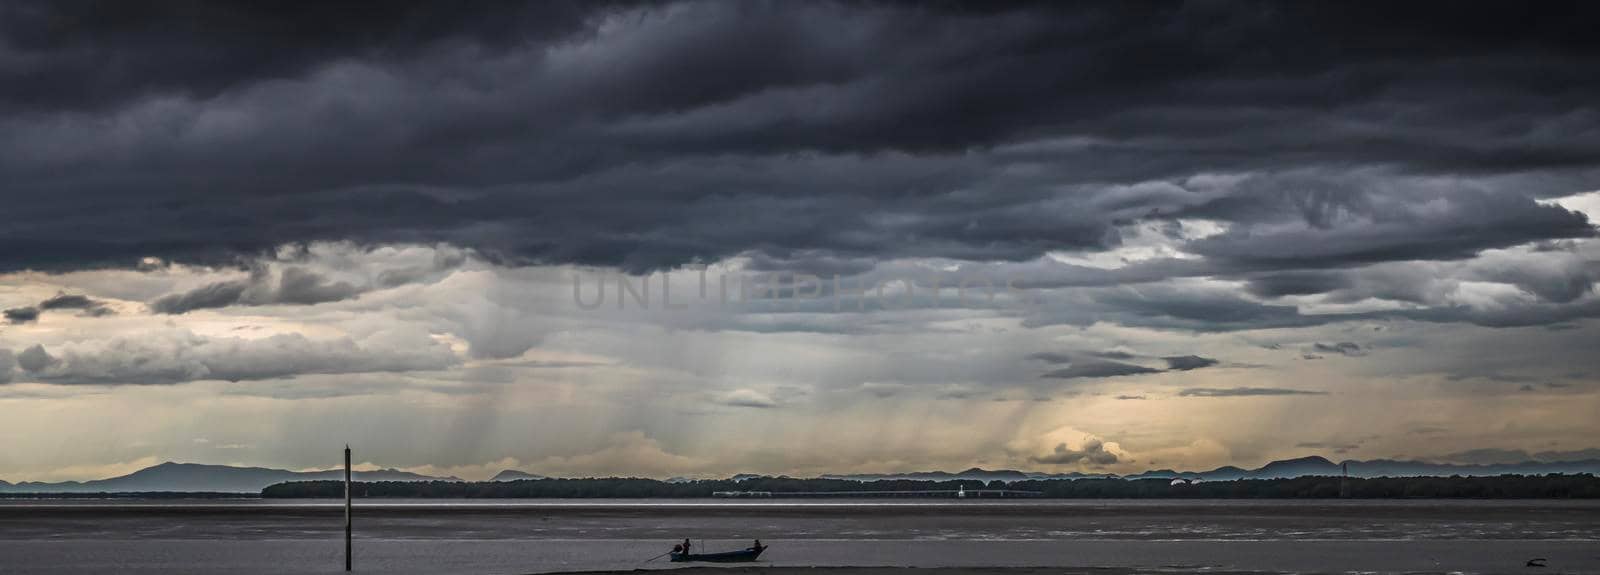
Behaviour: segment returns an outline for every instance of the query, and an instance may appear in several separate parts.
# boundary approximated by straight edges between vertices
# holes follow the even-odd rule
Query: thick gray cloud
[[[1056,352],[1038,352],[1028,355],[1027,359],[1039,360],[1049,364],[1067,364],[1072,363],[1073,359],[1071,354]]]
[[[12,381],[17,362],[15,357],[12,351],[8,349],[0,349],[0,384],[6,384]]]
[[[29,306],[25,307],[5,309],[3,315],[7,322],[13,324],[22,324],[37,321],[40,315],[40,311],[37,307]]]
[[[80,295],[73,295],[62,293],[41,302],[38,307],[43,310],[62,309],[87,309],[96,305],[91,299],[86,296]]]
[[[1164,371],[1186,371],[1219,365],[1219,360],[1195,355],[1170,356],[1159,358],[1167,364],[1166,370],[1152,368],[1110,359],[1130,360],[1140,356],[1127,351],[1112,350],[1085,354],[1071,354],[1056,352],[1042,352],[1031,354],[1027,358],[1051,364],[1069,364],[1065,367],[1046,372],[1042,377],[1064,379],[1089,378],[1100,378],[1157,373]]]
[[[341,300],[353,297],[360,293],[359,289],[346,282],[336,282],[327,280],[312,272],[299,268],[287,268],[282,274],[277,293],[277,301],[282,303],[307,305]]]
[[[228,307],[234,305],[260,305],[283,304],[309,305],[343,300],[358,296],[363,290],[348,283],[329,280],[312,271],[299,267],[286,267],[276,277],[266,268],[258,267],[251,272],[249,279],[213,283],[187,292],[167,295],[149,303],[152,312],[166,314],[180,314],[199,309]]]
[[[1149,327],[1189,329],[1200,331],[1226,331],[1280,327],[1302,327],[1326,323],[1335,319],[1304,314],[1295,306],[1263,303],[1243,298],[1231,290],[1199,289],[1166,285],[1153,285],[1136,288],[1122,288],[1096,291],[1090,294],[1088,303],[1101,308],[1099,312],[1069,323],[1092,322],[1114,317],[1119,323]],[[1053,313],[1078,313],[1095,310],[1074,306],[1051,306],[1045,313],[1032,316],[1029,320],[1036,324],[1049,323]]]
[[[1058,443],[1050,454],[1032,457],[1032,462],[1044,464],[1066,464],[1083,463],[1093,466],[1103,466],[1117,463],[1119,459],[1117,455],[1106,450],[1103,441],[1095,438],[1091,438],[1085,441],[1081,449],[1075,450],[1071,449],[1064,443]]]
[[[1041,376],[1045,378],[1066,379],[1091,378],[1102,378],[1157,373],[1163,371],[1138,365],[1107,361],[1075,362],[1068,367],[1049,371]]]
[[[391,337],[360,343],[348,338],[318,341],[299,334],[282,334],[259,339],[209,338],[182,331],[153,331],[136,338],[78,344],[53,352],[41,345],[31,346],[15,357],[27,380],[47,383],[108,385],[139,384],[170,384],[204,380],[236,381],[287,378],[299,375],[421,371],[445,369],[460,363],[450,349],[425,338]]]
[[[42,345],[36,344],[16,355],[16,362],[18,367],[28,372],[39,372],[49,368],[58,361],[49,355]]]
[[[1321,271],[1286,271],[1286,272],[1266,274],[1251,277],[1248,284],[1249,292],[1260,297],[1277,297],[1291,295],[1321,294],[1349,286],[1351,281],[1347,276],[1339,272]]]
[[[7,269],[131,265],[143,256],[223,262],[292,242],[346,238],[361,243],[450,242],[511,262],[565,262],[651,269],[748,253],[813,270],[863,271],[871,261],[907,257],[1026,261],[1053,250],[1102,250],[1124,244],[1122,223],[1204,217],[1232,226],[1191,246],[1214,265],[1259,271],[1336,268],[1396,260],[1465,258],[1482,249],[1593,234],[1584,217],[1532,200],[1592,188],[1600,165],[1600,119],[1584,112],[1600,93],[1588,67],[1599,50],[1585,28],[1587,6],[1421,5],[1344,10],[1332,5],[1212,4],[964,7],[866,3],[578,3],[489,10],[443,10],[427,5],[280,10],[227,2],[184,12],[182,30],[149,25],[174,18],[175,7],[91,8],[54,2],[11,5],[0,19],[0,174],[16,194],[0,219]],[[1262,278],[1263,293],[1314,289]],[[219,286],[189,303],[224,300],[237,286]],[[314,285],[303,295],[318,302],[342,295]]]
[[[36,305],[5,309],[2,314],[7,323],[18,325],[36,322],[45,311],[69,309],[75,309],[82,310],[82,315],[95,317],[113,314],[113,311],[102,303],[81,295],[58,294],[41,302]]]
[[[1312,395],[1326,395],[1326,392],[1281,388],[1251,387],[1234,387],[1232,388],[1187,388],[1182,390],[1177,394],[1181,397],[1234,397],[1267,396]]]
[[[1106,350],[1108,351],[1097,352],[1093,354],[1093,356],[1105,359],[1116,360],[1127,360],[1134,359],[1138,356],[1130,352],[1118,350]]]
[[[81,294],[68,294],[63,292],[41,302],[36,306],[39,311],[60,310],[81,310],[82,315],[92,317],[99,317],[114,314],[113,310],[106,306],[104,302],[98,301]]]
[[[715,401],[720,404],[734,407],[767,408],[773,408],[779,406],[778,402],[766,394],[747,389],[738,389],[718,397]]]
[[[509,10],[481,11],[446,10],[423,2],[304,7],[270,7],[242,3],[220,3],[199,11],[184,5],[117,6],[106,9],[38,3],[11,4],[0,15],[0,35],[16,58],[2,71],[9,87],[0,101],[12,109],[67,110],[114,106],[130,99],[178,92],[202,98],[214,97],[232,87],[271,78],[293,77],[329,60],[353,55],[371,57],[414,55],[432,45],[466,35],[489,46],[556,31],[570,32],[582,17],[605,8],[574,3],[549,2],[537,12]],[[179,19],[205,24],[160,31],[162,24]],[[272,32],[294,30],[293,42]]]
[[[624,424],[663,454],[727,457],[787,472],[794,452],[739,453],[740,440],[781,446],[807,431],[886,438],[820,457],[853,465],[957,462],[998,453],[1008,431],[1030,440],[1004,457],[1105,462],[1071,438],[1110,433],[1171,406],[1165,401],[1099,402],[1116,398],[1286,396],[1241,402],[1265,410],[1256,421],[1179,419],[1129,443],[1121,458],[1217,465],[1219,457],[1264,458],[1278,409],[1295,412],[1332,449],[1356,426],[1383,432],[1440,424],[1436,452],[1466,450],[1473,429],[1523,429],[1505,445],[1581,447],[1585,421],[1568,414],[1593,387],[1554,370],[1593,372],[1574,353],[1588,348],[1600,310],[1596,196],[1568,197],[1600,188],[1600,82],[1591,71],[1600,54],[1590,5],[1170,3],[956,5],[885,2],[736,3],[691,1],[438,6],[415,3],[265,8],[240,2],[112,6],[22,1],[0,5],[0,297],[42,321],[5,325],[0,346],[15,351],[11,391],[93,394],[64,385],[252,381],[105,391],[112,414],[132,400],[216,393],[322,398],[415,385],[449,401],[394,403],[385,441],[456,463],[528,452],[521,442],[494,454],[491,437],[606,436]],[[900,279],[956,270],[1027,285],[1030,297],[842,314],[828,301],[674,312],[574,311],[565,271],[657,270],[702,262],[719,269]],[[1384,423],[1361,402],[1400,395],[1471,399],[1478,384],[1518,403],[1492,419],[1479,404],[1433,412],[1433,420]],[[309,403],[219,402],[282,410],[273,426],[309,438],[338,426]],[[729,435],[721,424],[684,426],[675,408],[700,410],[772,436]],[[51,405],[40,403],[4,433],[49,433]],[[893,438],[962,424],[994,430],[921,443]],[[571,374],[541,375],[514,363],[596,362]],[[1195,369],[1178,388],[1160,389],[1150,374]],[[137,436],[159,444],[192,418],[172,415],[169,428]],[[55,316],[112,309],[124,315],[89,323]],[[1297,357],[1366,352],[1363,361],[1300,362]],[[955,414],[937,424],[884,416],[893,413]],[[1034,427],[1055,422],[1083,428],[1043,438]],[[1236,361],[1271,367],[1212,379]],[[1561,437],[1536,437],[1541,421],[1563,422]],[[1506,356],[1516,342],[1537,342],[1540,351]],[[1065,349],[1018,362],[1015,350]],[[604,447],[579,441],[563,457]],[[1517,326],[1569,326],[1560,334]]]
[[[177,315],[200,309],[224,308],[232,306],[311,305],[354,299],[371,291],[439,281],[468,261],[469,252],[448,246],[401,246],[390,249],[370,249],[348,244],[294,244],[280,247],[272,257],[257,258],[242,267],[248,274],[162,295],[147,303],[153,313]]]
[[[180,314],[199,309],[227,307],[239,303],[245,292],[251,284],[245,281],[215,282],[183,293],[165,295],[151,302],[149,306],[153,312],[165,314]]]
[[[1164,357],[1163,359],[1168,365],[1168,370],[1186,371],[1218,365],[1220,362],[1215,359],[1194,355],[1186,355],[1184,356],[1174,356]]]
[[[1315,352],[1339,354],[1353,357],[1366,355],[1367,350],[1357,343],[1351,342],[1324,343],[1318,342],[1313,344],[1312,348]]]
[[[1285,231],[1265,232],[1248,227],[1193,242],[1191,249],[1214,260],[1254,267],[1337,267],[1391,261],[1467,258],[1485,249],[1517,245],[1548,238],[1589,237],[1594,231],[1585,217],[1557,206],[1540,205],[1516,196],[1460,187],[1413,190],[1404,187],[1377,192],[1357,187],[1363,183],[1325,184],[1306,192],[1302,182],[1273,181],[1264,196],[1254,196],[1251,211],[1280,201],[1286,204],[1278,217],[1285,221],[1297,220],[1302,224]],[[1243,199],[1235,195],[1229,201]]]

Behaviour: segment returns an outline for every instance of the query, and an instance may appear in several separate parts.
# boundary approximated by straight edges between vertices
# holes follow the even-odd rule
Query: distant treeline
[[[1586,474],[1572,475],[1469,477],[1412,477],[1374,478],[1304,477],[1288,479],[1253,479],[1172,485],[1168,479],[1121,480],[1117,479],[1037,480],[1011,482],[886,480],[862,482],[849,480],[772,478],[670,482],[633,478],[546,479],[499,482],[357,482],[352,489],[357,497],[400,498],[709,498],[714,492],[829,493],[880,491],[944,491],[986,489],[1002,489],[1037,492],[1044,498],[1336,498],[1341,496],[1341,481],[1347,481],[1348,496],[1356,498],[1600,498],[1600,478]],[[276,484],[263,489],[263,498],[343,498],[342,481],[309,481]]]
[[[113,499],[255,499],[257,495],[246,493],[222,492],[64,492],[57,493],[41,492],[16,492],[8,493],[0,492],[0,499],[9,500],[57,500],[61,499],[84,500]]]

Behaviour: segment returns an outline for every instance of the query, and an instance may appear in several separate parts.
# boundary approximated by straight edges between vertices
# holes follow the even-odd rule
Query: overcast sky
[[[1600,239],[1600,41],[1594,4],[1103,3],[1034,5],[786,2],[536,3],[521,11],[474,10],[462,3],[367,6],[7,2],[0,11],[0,480],[93,479],[168,460],[306,469],[335,466],[347,441],[366,464],[481,479],[508,467],[546,475],[714,476],[742,472],[801,474],[999,467],[1062,472],[1249,466],[1296,455],[1473,462],[1594,457],[1600,447]],[[723,303],[719,294],[766,281],[789,285],[787,300]],[[617,277],[649,286],[652,305],[618,304]]]

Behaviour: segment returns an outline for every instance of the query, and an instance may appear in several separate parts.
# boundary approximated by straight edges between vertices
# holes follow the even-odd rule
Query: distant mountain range
[[[82,482],[72,481],[54,483],[38,482],[9,483],[0,480],[0,493],[27,493],[170,492],[201,492],[256,493],[268,485],[290,481],[327,480],[343,479],[343,469],[302,472],[264,468],[166,462],[122,476]],[[433,477],[391,469],[374,471],[357,471],[353,475],[357,481],[461,481],[454,477]]]
[[[1057,473],[1028,472],[1013,470],[988,470],[977,467],[957,472],[929,471],[877,474],[824,474],[820,478],[867,481],[891,479],[896,480],[913,480],[936,481],[955,480],[1010,481],[1061,479],[1065,480],[1076,479],[1117,477],[1112,474],[1086,474],[1078,472]],[[756,477],[751,475],[735,476],[735,479]]]
[[[490,481],[497,482],[524,480],[530,480],[545,479],[545,476],[532,474],[518,470],[507,469],[502,471],[493,477]]]
[[[1067,480],[1092,478],[1159,479],[1183,478],[1216,481],[1243,479],[1267,479],[1339,475],[1346,464],[1351,477],[1450,476],[1491,476],[1509,474],[1529,475],[1590,473],[1600,475],[1600,459],[1554,462],[1527,461],[1522,463],[1472,465],[1386,460],[1333,462],[1319,455],[1271,462],[1255,470],[1226,466],[1207,471],[1154,470],[1132,475],[1069,473],[1049,473],[973,468],[958,472],[928,471],[874,474],[827,474],[821,478],[867,481],[886,479],[1011,481],[1034,480]],[[0,483],[0,493],[193,492],[257,493],[269,485],[291,481],[338,480],[343,478],[342,470],[298,472],[278,469],[167,462],[123,476],[89,481]],[[435,477],[391,469],[354,473],[356,481],[463,481],[455,477]],[[546,477],[517,470],[504,470],[491,479],[495,482],[542,479]],[[761,477],[742,473],[731,478],[735,480]]]
[[[1600,459],[1553,462],[1530,461],[1510,464],[1457,464],[1388,460],[1351,460],[1335,463],[1319,455],[1271,462],[1257,469],[1245,469],[1233,466],[1226,466],[1207,471],[1178,471],[1169,469],[1153,470],[1131,475],[1067,473],[1062,474],[974,468],[954,473],[941,471],[873,474],[826,475],[822,477],[866,481],[885,479],[1010,481],[1097,478],[1145,479],[1150,478],[1174,479],[1178,477],[1211,481],[1246,479],[1273,479],[1306,476],[1339,476],[1347,464],[1349,476],[1365,478],[1415,476],[1492,476],[1508,474],[1539,475],[1553,473],[1572,474],[1581,473],[1600,474]]]

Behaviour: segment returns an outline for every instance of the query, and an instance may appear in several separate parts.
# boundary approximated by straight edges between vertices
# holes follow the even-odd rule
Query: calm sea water
[[[1036,501],[658,501],[642,500],[430,501],[357,501],[355,555],[358,571],[390,573],[520,573],[672,567],[663,558],[647,562],[687,536],[709,551],[741,549],[756,537],[771,545],[763,564],[778,566],[1046,566],[1162,572],[1253,571],[1276,573],[1329,572],[1600,573],[1600,501]],[[342,506],[334,501],[0,501],[0,573],[329,573],[342,571]],[[1530,557],[1548,557],[1550,568],[1539,570],[1523,566]]]

